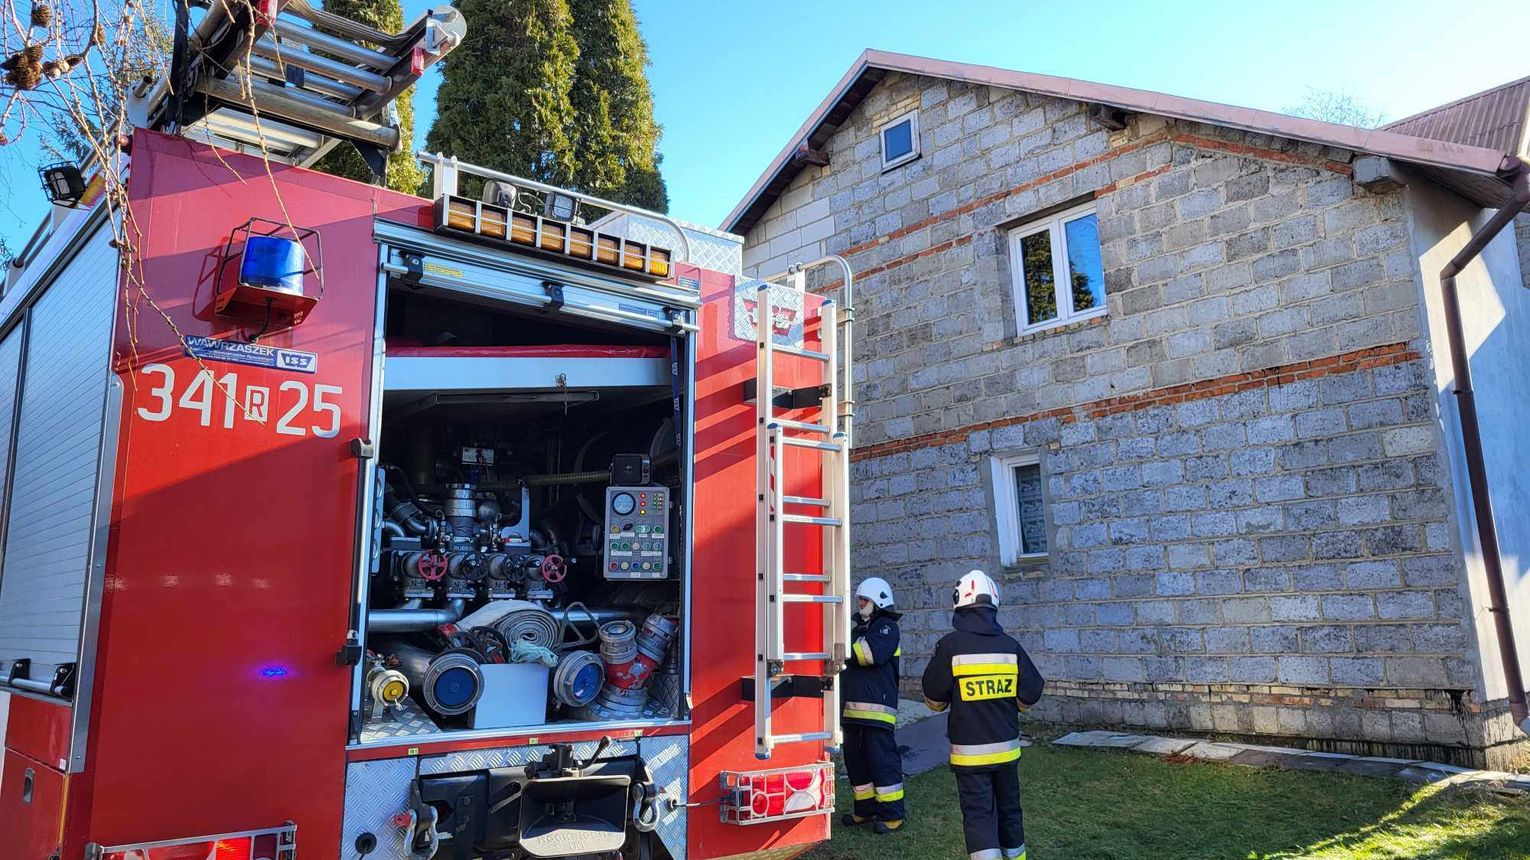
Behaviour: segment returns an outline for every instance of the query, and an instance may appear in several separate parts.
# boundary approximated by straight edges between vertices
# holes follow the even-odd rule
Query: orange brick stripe
[[[1404,343],[1393,343],[1314,360],[1298,362],[1128,395],[1094,401],[1073,407],[1065,407],[978,423],[959,428],[886,441],[853,449],[852,460],[857,461],[962,442],[972,433],[1055,418],[1059,418],[1065,423],[1227,395],[1247,390],[1274,386],[1418,360],[1422,356]]]
[[[1194,134],[1159,132],[1012,187],[995,192],[958,207],[924,219],[868,241],[850,247],[842,254],[848,257],[911,234],[930,226],[957,218],[991,204],[1044,185],[1090,167],[1107,162],[1160,142],[1167,141],[1199,148],[1293,164],[1300,164],[1345,175],[1353,175],[1350,165],[1328,160],[1314,159],[1295,153],[1221,140]],[[1123,180],[1119,180],[1097,190],[1097,194],[1109,193],[1166,172],[1175,166],[1170,163]],[[901,258],[882,267],[890,267],[907,258]]]

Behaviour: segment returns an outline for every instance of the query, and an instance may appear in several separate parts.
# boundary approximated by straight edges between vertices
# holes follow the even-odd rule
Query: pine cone
[[[16,68],[7,74],[7,81],[13,85],[16,89],[24,91],[34,89],[41,81],[41,68],[39,64],[22,61]]]
[[[48,5],[44,3],[34,3],[31,10],[31,24],[35,27],[46,28],[50,27],[54,19],[54,13],[52,8]]]

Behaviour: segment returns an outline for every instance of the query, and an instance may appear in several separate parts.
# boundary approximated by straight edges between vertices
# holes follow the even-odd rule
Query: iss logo
[[[316,354],[283,350],[278,350],[277,355],[278,365],[284,369],[310,373],[316,371]]]

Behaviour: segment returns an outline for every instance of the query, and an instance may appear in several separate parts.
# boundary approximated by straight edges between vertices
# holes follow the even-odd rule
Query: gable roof
[[[1124,87],[868,49],[860,56],[725,219],[720,229],[742,235],[762,217],[804,165],[794,155],[802,144],[820,149],[880,80],[890,72],[927,76],[1108,105],[1128,111],[1200,122],[1332,146],[1395,159],[1415,166],[1421,173],[1484,206],[1495,206],[1506,198],[1509,189],[1498,173],[1512,166],[1514,157],[1501,150],[1377,129],[1365,129]]]
[[[1505,151],[1523,156],[1530,153],[1530,76],[1443,105],[1385,125],[1384,130],[1421,137]]]

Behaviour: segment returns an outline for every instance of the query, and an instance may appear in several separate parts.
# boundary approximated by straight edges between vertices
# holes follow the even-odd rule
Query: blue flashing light
[[[263,678],[272,679],[287,677],[291,672],[287,667],[275,664],[262,667],[259,671],[259,675]]]
[[[302,243],[294,239],[272,236],[249,236],[246,242],[240,266],[239,279],[241,283],[270,289],[289,294],[302,295],[305,266],[305,253]]]

